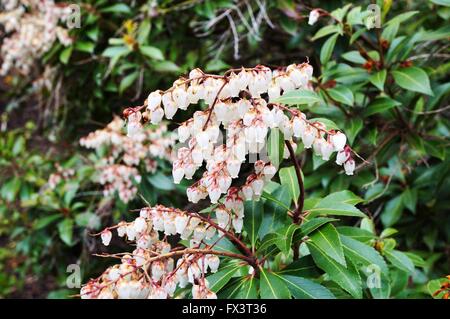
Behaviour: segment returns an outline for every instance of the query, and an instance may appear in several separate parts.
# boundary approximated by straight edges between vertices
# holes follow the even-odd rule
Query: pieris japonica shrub
[[[143,106],[125,109],[124,114],[128,119],[128,135],[140,134],[147,122],[158,124],[163,118],[172,119],[178,109],[182,111],[199,104],[204,105],[178,127],[178,140],[187,144],[178,149],[172,170],[174,182],[178,183],[183,179],[195,179],[185,194],[194,207],[203,200],[213,204],[201,211],[177,209],[159,205],[142,208],[134,222],[123,222],[103,230],[99,235],[104,245],[109,245],[114,233],[135,243],[136,247],[132,252],[109,255],[120,258],[121,263],[110,267],[99,277],[88,282],[80,291],[81,298],[149,298],[188,297],[209,299],[219,297],[302,298],[306,297],[333,298],[338,293],[361,299],[366,288],[375,296],[382,289],[381,278],[388,276],[388,265],[372,245],[353,239],[351,232],[339,233],[333,225],[334,216],[366,217],[355,205],[362,200],[348,191],[334,193],[322,198],[306,199],[301,168],[295,150],[299,142],[324,160],[330,160],[332,155],[337,165],[343,166],[346,175],[353,175],[355,166],[354,153],[347,143],[346,135],[335,129],[330,129],[322,122],[308,119],[304,113],[279,101],[295,98],[295,93],[313,94],[312,79],[313,69],[307,62],[273,70],[261,65],[251,68],[232,69],[221,75],[208,74],[199,69],[192,70],[187,77],[178,79],[170,89],[151,92]],[[300,269],[305,263],[312,264],[317,270],[315,281],[306,278]],[[370,267],[378,267],[378,285],[365,284],[362,278],[370,278]],[[338,292],[333,293],[326,287],[329,280],[338,286]],[[289,158],[291,166],[280,168],[284,158]],[[205,171],[196,179],[196,172],[205,165]],[[251,169],[242,169],[256,156],[257,160],[250,164]],[[271,181],[277,174],[281,184]],[[218,140],[222,132],[225,136],[224,141]],[[264,149],[269,149],[265,157]]]
[[[72,42],[67,29],[64,25],[72,13],[68,4],[57,4],[52,0],[28,0],[24,1],[10,0],[1,0],[0,7],[2,11],[0,14],[0,25],[2,25],[5,34],[0,50],[0,55],[2,63],[0,69],[0,77],[15,72],[27,77],[34,71],[33,66],[41,57],[51,49],[54,43],[59,41],[63,46],[69,46]]]

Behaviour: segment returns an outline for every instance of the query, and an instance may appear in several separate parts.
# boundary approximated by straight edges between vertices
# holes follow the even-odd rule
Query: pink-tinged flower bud
[[[347,141],[345,134],[342,133],[342,132],[338,132],[335,134],[330,136],[330,140],[334,147],[334,150],[337,151],[342,151],[344,148],[346,144],[346,139]]]
[[[173,276],[166,281],[164,285],[164,289],[169,296],[172,297],[173,297],[174,294],[177,286],[176,278],[177,277]]]
[[[325,160],[329,160],[330,157],[334,150],[334,148],[333,144],[328,142],[324,142],[322,145],[322,159]]]
[[[128,226],[127,224],[126,230],[126,234],[128,239],[130,240],[134,240],[136,236],[136,232],[134,228],[134,225],[133,224],[129,224]]]
[[[147,208],[142,208],[140,211],[140,217],[142,217],[146,219],[149,218],[149,210],[150,212],[149,208],[145,207]]]
[[[246,200],[251,200],[253,196],[253,190],[251,186],[250,185],[246,185],[242,187],[242,192],[245,199]]]
[[[134,228],[136,233],[139,234],[145,232],[147,228],[147,224],[146,219],[142,217],[137,217],[139,218],[136,218],[133,224],[134,224]]]
[[[229,224],[230,220],[230,216],[228,212],[225,210],[220,208],[215,211],[217,221],[220,227],[224,228],[224,226]]]
[[[152,111],[150,116],[150,120],[152,124],[158,124],[161,122],[164,115],[164,112],[162,108],[160,107],[159,107]]]
[[[311,127],[312,126],[307,126],[302,137],[302,141],[305,149],[311,148],[315,140],[317,131],[316,129]]]
[[[236,233],[241,233],[242,231],[243,223],[243,219],[238,217],[234,218],[233,217],[232,224],[234,229]]]
[[[181,143],[185,142],[189,137],[190,135],[190,130],[188,126],[183,124],[178,127],[178,137]]]
[[[314,25],[317,21],[320,15],[320,14],[319,10],[315,9],[316,10],[312,10],[309,15],[308,24],[310,25]]]
[[[240,170],[241,164],[238,160],[231,160],[227,161],[227,170],[231,178],[237,178]]]
[[[217,272],[218,269],[220,264],[220,260],[218,256],[210,254],[205,257],[206,259],[207,264],[211,272],[213,273]]]
[[[263,180],[259,179],[255,179],[251,184],[253,191],[254,195],[256,196],[260,196],[262,193],[262,189],[263,191],[264,184]]]
[[[351,158],[350,158],[344,163],[344,167],[346,175],[353,175],[355,168],[355,161]]]
[[[276,99],[280,97],[281,96],[280,87],[274,83],[272,81],[272,83],[268,90],[269,101],[272,102]]]
[[[186,228],[186,227],[188,223],[188,216],[184,215],[179,215],[175,217],[175,225],[176,231],[178,234],[182,234]]]
[[[142,234],[136,242],[136,244],[138,248],[147,249],[152,245],[153,241],[151,237],[147,234]]]
[[[188,95],[184,88],[183,88],[179,86],[178,87],[174,89],[172,93],[173,99],[177,107],[181,109],[182,110],[186,110],[189,105],[189,102]]]
[[[204,239],[206,234],[206,230],[204,226],[200,225],[194,229],[193,238],[193,240],[199,243],[200,242]]]
[[[161,279],[165,272],[164,265],[165,264],[161,261],[156,261],[151,264],[151,276],[153,280],[158,281]]]
[[[208,147],[209,143],[209,136],[207,132],[206,131],[202,131],[195,136],[197,143],[198,144],[200,148],[204,149]]]
[[[112,238],[112,232],[109,230],[105,230],[101,233],[101,237],[103,245],[108,246]]]
[[[180,167],[176,168],[175,168],[172,170],[173,180],[175,184],[179,184],[182,179],[183,179],[184,175],[184,169]]]
[[[265,166],[263,171],[264,177],[267,181],[273,178],[273,177],[276,173],[276,167],[272,165],[269,165]]]
[[[323,145],[327,142],[324,139],[320,138],[316,138],[313,143],[313,150],[316,156],[322,156],[322,151]]]
[[[220,189],[216,187],[209,189],[208,192],[210,199],[211,203],[217,203],[218,199],[219,200],[221,193]]]
[[[302,136],[304,133],[306,128],[306,124],[304,120],[301,118],[297,116],[295,117],[294,118],[292,122],[293,134],[293,135],[298,138]]]
[[[126,223],[122,221],[118,224],[119,226],[117,229],[118,235],[119,237],[123,237],[126,233]]]
[[[162,100],[160,91],[155,91],[151,93],[150,93],[147,99],[147,108],[149,111],[153,111],[157,108],[160,107],[161,101]]]
[[[350,154],[344,150],[337,152],[336,160],[336,164],[341,165],[348,159]]]

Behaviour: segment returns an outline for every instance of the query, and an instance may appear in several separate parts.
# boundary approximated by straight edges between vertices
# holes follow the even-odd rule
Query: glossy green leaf
[[[346,262],[342,245],[339,234],[333,225],[329,223],[317,229],[312,233],[309,236],[311,240],[319,249],[339,263],[346,267]]]
[[[337,86],[334,88],[328,89],[328,92],[332,99],[338,102],[348,105],[352,106],[354,103],[354,99],[353,92],[348,88],[344,86]]]
[[[244,228],[246,231],[251,244],[252,249],[254,249],[258,238],[258,233],[261,225],[264,212],[264,206],[262,201],[245,201],[245,211]]]
[[[404,89],[417,92],[422,93],[429,95],[433,95],[433,93],[430,86],[430,82],[427,73],[423,69],[416,67],[410,67],[406,68],[398,69],[391,72],[397,84]]]
[[[289,167],[286,167],[279,170],[279,175],[281,183],[281,184],[286,186],[289,190],[292,198],[295,203],[297,204],[300,193],[300,189],[294,165]]]
[[[310,280],[300,277],[293,276],[287,275],[281,275],[280,278],[285,281],[292,295],[296,299],[335,299],[334,295],[325,287]]]
[[[291,294],[284,280],[283,280],[278,276],[265,269],[260,269],[260,294],[262,299],[291,299]]]

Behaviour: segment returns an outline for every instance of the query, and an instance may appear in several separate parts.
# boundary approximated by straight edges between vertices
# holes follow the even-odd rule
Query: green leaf
[[[371,103],[369,105],[363,112],[364,116],[371,116],[369,115],[380,113],[390,109],[397,106],[401,105],[401,103],[397,101],[390,98],[384,97],[381,97],[377,98]]]
[[[363,122],[361,118],[357,117],[353,117],[349,119],[348,124],[348,125],[345,131],[350,144],[353,144],[354,141],[359,132],[362,130],[363,126]]]
[[[309,219],[319,215],[327,215],[346,216],[361,217],[365,217],[367,216],[358,209],[351,204],[341,203],[330,203],[330,201],[325,199],[318,202],[313,208],[309,209]]]
[[[354,97],[352,91],[348,88],[344,86],[337,86],[334,88],[328,89],[328,92],[332,99],[338,102],[348,105],[352,106],[354,103]]]
[[[315,41],[318,39],[333,33],[338,33],[342,35],[343,32],[342,27],[340,24],[331,24],[333,25],[328,25],[323,27],[317,31],[315,35],[311,38],[311,41]]]
[[[223,268],[216,273],[209,276],[207,278],[210,285],[210,289],[214,292],[216,293],[222,289],[230,280],[233,276],[241,267],[239,264],[233,263],[232,263]]]
[[[156,174],[148,176],[148,180],[154,187],[158,189],[167,191],[174,190],[175,186],[172,179],[161,172],[157,172]]]
[[[357,271],[354,267],[349,267],[347,268],[328,256],[327,254],[316,245],[313,242],[309,241],[307,245],[315,262],[321,269],[325,271],[332,281],[336,282],[336,283],[355,298],[362,298],[361,279]]]
[[[33,228],[34,230],[38,230],[44,228],[53,222],[63,217],[63,215],[59,214],[55,214],[37,219],[34,224]]]
[[[111,46],[113,47],[108,47],[104,52],[103,50],[102,56],[112,58],[116,58],[127,54],[131,52],[129,48],[125,46]]]
[[[130,8],[127,4],[122,3],[119,3],[115,4],[99,10],[100,12],[105,13],[124,13],[126,14],[131,13],[131,9]]]
[[[418,194],[417,193],[417,189],[410,189],[409,187],[407,188],[406,188],[402,195],[403,201],[403,203],[410,211],[416,213],[417,199]]]
[[[450,7],[450,0],[429,0],[435,4],[441,5],[444,6]]]
[[[276,273],[280,275],[289,275],[299,277],[315,278],[319,276],[318,270],[311,255],[306,255],[294,261],[286,267]]]
[[[87,41],[77,41],[75,44],[75,50],[82,52],[91,53],[93,53],[95,48],[95,43],[94,43]]]
[[[287,275],[281,275],[280,278],[285,281],[293,297],[297,299],[335,299],[334,295],[325,287],[310,280],[300,277],[293,276]]]
[[[386,21],[386,25],[395,24],[399,24],[405,21],[413,16],[419,12],[420,11],[410,11],[398,15],[392,19],[387,22]]]
[[[395,224],[401,217],[401,215],[403,211],[403,199],[401,195],[398,196],[388,201],[381,215],[381,220],[382,222],[385,227],[389,227]]]
[[[368,242],[376,237],[375,236],[375,235],[369,231],[364,229],[348,226],[340,226],[342,227],[337,227],[337,231],[341,234],[361,242]]]
[[[349,237],[342,235],[340,235],[345,254],[345,256],[352,260],[356,264],[360,264],[364,266],[377,265],[380,269],[383,274],[388,275],[388,268],[386,263],[380,254],[373,247],[369,246]]]
[[[280,103],[288,105],[311,105],[322,101],[320,97],[314,91],[303,89],[297,89],[299,90],[288,91],[278,98],[274,100],[274,103]]]
[[[137,71],[134,72],[128,75],[121,80],[119,88],[119,92],[122,93],[133,84],[139,75],[139,72]]]
[[[302,236],[306,236],[318,228],[328,223],[333,221],[337,221],[338,219],[323,217],[317,217],[303,223],[300,227],[300,232]]]
[[[414,274],[414,266],[413,262],[409,259],[407,255],[402,252],[395,250],[390,251],[385,249],[384,253],[389,262],[397,268],[410,274]]]
[[[392,71],[392,74],[397,84],[404,89],[417,92],[422,93],[429,95],[434,95],[431,89],[429,80],[428,76],[426,72],[420,68],[412,66],[412,67],[405,68],[399,69]]]
[[[72,246],[73,244],[72,240],[73,238],[73,227],[74,223],[72,219],[67,218],[60,222],[57,227],[58,229],[60,239],[67,245]]]
[[[318,229],[317,229],[312,233],[309,236],[312,242],[320,249],[330,257],[336,261],[346,267],[346,263],[342,245],[339,235],[337,231],[333,225],[328,223]]]
[[[159,48],[152,46],[147,45],[145,46],[140,46],[139,49],[142,54],[152,59],[157,60],[164,60],[164,56],[162,52]]]
[[[290,166],[290,167],[283,168],[279,170],[279,175],[281,183],[281,184],[286,186],[289,190],[292,198],[296,205],[297,205],[298,200],[300,193],[300,189],[296,174],[295,168],[294,166]]]
[[[321,49],[320,56],[320,61],[322,65],[325,65],[329,60],[332,54],[338,35],[339,34],[334,34],[326,40]]]
[[[280,250],[281,251],[286,254],[288,254],[291,248],[292,243],[294,234],[295,232],[300,226],[296,224],[291,223],[291,224],[281,229],[276,232],[277,236],[277,240],[275,243]]]
[[[290,207],[289,206],[291,202],[291,197],[288,188],[282,185],[276,189],[271,195],[275,200],[270,200],[266,202],[264,209],[264,214],[263,221],[260,228],[259,235],[260,238],[263,238],[266,234],[274,232],[281,227],[283,227],[288,219],[287,211],[286,207]],[[264,198],[268,198],[264,195],[263,193]]]
[[[254,299],[258,298],[258,290],[259,282],[257,278],[253,277],[247,277],[249,278],[244,278],[242,284],[238,290],[236,295],[235,298],[238,299]]]
[[[1,189],[1,194],[2,198],[9,202],[12,202],[15,198],[19,191],[21,186],[21,182],[20,178],[16,177],[14,177],[5,183],[4,183]]]
[[[246,231],[250,240],[251,246],[254,250],[258,237],[258,233],[261,225],[264,212],[264,206],[262,201],[246,201],[244,207],[245,205],[245,211],[244,228]]]
[[[25,138],[22,136],[18,136],[14,143],[14,145],[12,149],[12,155],[15,156],[19,155],[21,153],[25,150],[26,142]]]
[[[352,62],[358,64],[364,64],[366,61],[366,59],[362,57],[359,51],[353,50],[355,51],[349,51],[342,55],[340,56],[344,59],[350,62]]]
[[[260,294],[262,299],[291,299],[291,294],[284,280],[283,280],[278,276],[272,273],[265,269],[261,268],[260,275]]]
[[[176,73],[180,71],[180,68],[174,63],[170,61],[160,61],[158,62],[153,62],[152,65],[154,70],[158,72],[169,72]]]
[[[360,197],[356,195],[352,192],[348,190],[344,190],[344,191],[335,192],[328,195],[321,200],[322,205],[323,204],[327,204],[331,205],[336,202],[354,205],[364,202],[364,200]]]
[[[67,64],[71,56],[73,50],[73,46],[68,46],[70,47],[66,47],[60,54],[59,58],[62,64]]]
[[[383,69],[384,70],[379,71],[375,73],[369,77],[369,81],[376,87],[381,91],[384,91],[384,84],[386,79],[387,71]]]
[[[285,146],[283,134],[279,129],[275,128],[271,130],[270,131],[267,147],[268,149],[268,155],[271,162],[275,167],[279,167],[279,166],[283,160],[284,150],[284,144]]]

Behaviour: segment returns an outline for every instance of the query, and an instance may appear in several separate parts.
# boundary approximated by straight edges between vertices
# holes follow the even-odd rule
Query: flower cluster
[[[130,223],[122,222],[115,226],[103,230],[100,235],[104,245],[109,245],[113,235],[111,230],[116,229],[118,236],[123,237],[136,244],[135,250],[130,254],[126,254],[121,257],[121,264],[115,265],[107,269],[99,278],[92,280],[81,289],[81,297],[106,299],[115,298],[123,299],[127,298],[154,299],[173,297],[177,287],[183,288],[190,284],[192,284],[192,297],[207,299],[216,298],[216,294],[208,289],[209,284],[205,278],[207,272],[215,273],[218,269],[220,260],[213,249],[215,244],[208,245],[203,241],[212,239],[222,229],[216,223],[197,214],[158,205],[159,206],[142,208],[138,217]],[[183,240],[190,240],[190,248],[172,247],[166,240],[167,236],[179,234]],[[164,239],[160,241],[160,233],[164,234]]]
[[[65,46],[71,45],[72,40],[68,34],[68,30],[59,24],[66,22],[73,11],[66,5],[57,4],[52,0],[0,0],[0,6],[2,9],[0,15],[0,24],[3,26],[6,33],[0,50],[0,54],[2,62],[0,69],[0,75],[4,76],[12,70],[17,70],[23,75],[29,75],[37,59],[50,50],[52,46],[57,40]]]
[[[164,116],[168,119],[172,119],[178,109],[185,110],[192,104],[197,104],[201,100],[208,105],[208,109],[196,111],[191,118],[179,125],[178,132],[178,139],[187,145],[178,149],[177,157],[173,164],[173,177],[175,183],[179,183],[183,178],[192,179],[196,171],[206,162],[206,171],[201,179],[192,185],[187,192],[188,199],[195,203],[209,196],[211,203],[217,203],[223,194],[227,194],[233,179],[238,177],[241,166],[249,154],[260,154],[265,148],[269,130],[277,128],[282,132],[286,142],[296,147],[295,139],[301,140],[305,148],[313,148],[315,154],[328,161],[333,152],[338,152],[337,164],[343,165],[347,174],[352,176],[355,164],[351,156],[350,148],[346,145],[346,137],[342,132],[326,129],[324,123],[308,121],[304,113],[275,102],[284,93],[297,89],[313,90],[310,83],[313,71],[308,63],[290,65],[284,69],[271,70],[267,67],[259,65],[250,69],[245,68],[227,71],[223,76],[206,74],[198,69],[191,70],[188,78],[181,78],[174,82],[173,86],[165,91],[158,90],[150,93],[143,107],[128,110],[128,135],[138,135],[142,127],[141,120],[144,117],[157,124]],[[250,178],[242,189],[245,199],[253,199],[253,195],[259,195],[266,179],[270,179],[276,172],[275,168],[267,162],[258,164],[267,173],[265,178]],[[223,132],[226,136],[225,141],[221,140]],[[140,113],[145,106],[145,111]]]
[[[55,189],[57,185],[61,182],[69,179],[75,174],[75,170],[71,168],[64,169],[58,164],[56,164],[56,166],[57,172],[51,174],[49,177],[47,184],[48,188],[53,189]]]
[[[105,196],[111,195],[117,192],[122,201],[127,202],[135,196],[137,189],[133,184],[133,178],[138,184],[141,178],[138,168],[141,163],[144,167],[145,171],[152,173],[156,171],[157,165],[156,159],[162,159],[170,161],[171,157],[172,148],[175,142],[175,135],[167,131],[167,126],[163,123],[156,128],[148,127],[129,137],[122,131],[125,123],[121,118],[115,117],[105,128],[92,132],[87,136],[79,140],[80,144],[86,148],[97,149],[104,147],[108,147],[108,155],[100,159],[96,164],[99,169],[99,175],[98,179],[100,184],[106,185],[104,190]]]

